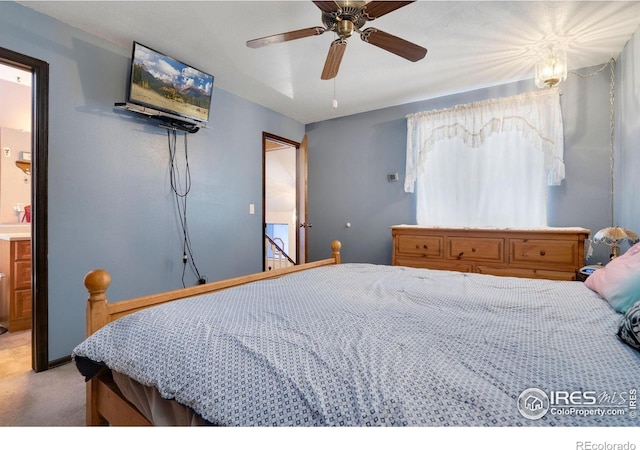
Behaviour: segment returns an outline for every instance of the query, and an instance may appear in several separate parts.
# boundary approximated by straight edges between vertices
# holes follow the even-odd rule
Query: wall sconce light
[[[567,60],[566,53],[563,49],[550,47],[542,53],[536,62],[535,69],[535,85],[540,88],[548,87],[550,88],[555,86],[559,83],[566,80],[567,76]]]

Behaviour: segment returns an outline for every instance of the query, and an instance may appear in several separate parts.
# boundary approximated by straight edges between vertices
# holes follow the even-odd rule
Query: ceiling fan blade
[[[329,50],[322,73],[321,78],[323,80],[328,80],[336,77],[345,51],[347,42],[342,39],[338,39],[333,41]]]
[[[264,37],[247,41],[246,45],[251,48],[259,48],[267,45],[284,42],[307,37],[323,34],[326,30],[322,27],[316,26],[317,27],[312,27],[288,32]]]
[[[373,20],[384,15],[414,2],[416,0],[410,1],[375,1],[375,0],[366,4],[363,11],[369,20]]]
[[[338,4],[334,1],[313,1],[314,4],[321,10],[326,13],[337,12],[340,8]]]
[[[368,28],[361,32],[361,39],[366,42],[388,51],[413,62],[420,60],[426,55],[427,49],[400,38],[374,28]]]

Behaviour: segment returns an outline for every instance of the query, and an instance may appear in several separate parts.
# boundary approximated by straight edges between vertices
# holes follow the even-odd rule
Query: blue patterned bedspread
[[[131,314],[104,327],[75,348],[72,356],[90,358],[157,390],[165,397],[187,406],[214,424],[237,426],[523,426],[538,425],[639,426],[633,405],[634,392],[640,387],[640,354],[615,337],[620,317],[606,302],[579,282],[549,281],[365,264],[346,264],[324,267],[167,304]],[[546,414],[535,420],[517,408],[530,400],[545,402]],[[519,400],[524,391],[536,394]]]

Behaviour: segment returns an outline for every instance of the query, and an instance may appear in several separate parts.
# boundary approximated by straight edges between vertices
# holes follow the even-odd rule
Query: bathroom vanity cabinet
[[[11,332],[29,329],[31,325],[32,299],[31,278],[32,263],[31,258],[31,238],[22,236],[17,237],[3,235],[0,241],[0,273],[4,274],[0,281],[0,324]]]

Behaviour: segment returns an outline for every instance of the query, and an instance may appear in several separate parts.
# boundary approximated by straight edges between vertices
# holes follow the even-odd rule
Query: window
[[[559,185],[564,178],[563,145],[563,132],[558,90],[548,90],[500,99],[495,99],[407,116],[408,133],[405,191],[417,193],[417,224],[427,226],[476,227],[547,227],[547,185]]]

